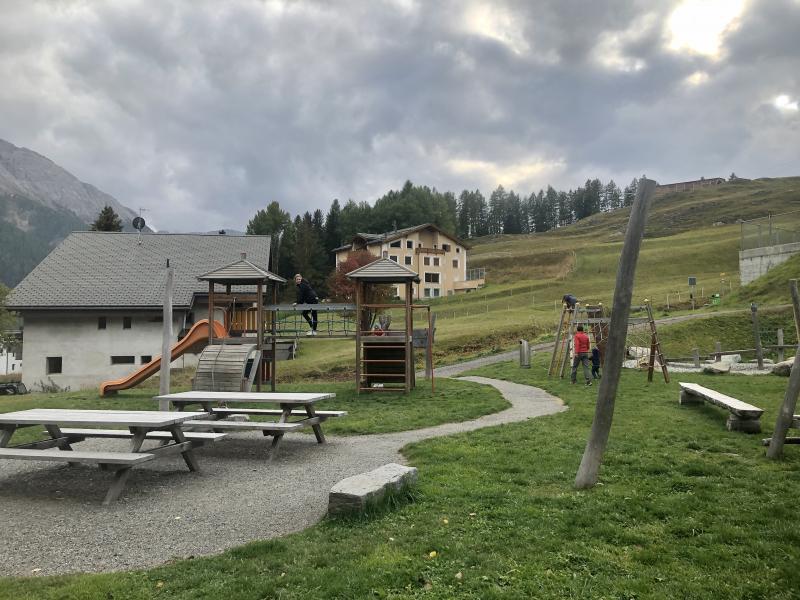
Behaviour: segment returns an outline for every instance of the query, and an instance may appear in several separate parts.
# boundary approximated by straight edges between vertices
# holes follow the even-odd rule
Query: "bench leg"
[[[131,468],[127,467],[115,471],[114,480],[106,495],[106,496],[102,503],[103,506],[107,506],[117,500],[125,486],[125,485],[130,474]]]
[[[271,463],[277,454],[280,443],[284,434],[282,433],[278,433],[273,435],[273,439],[271,443],[268,461]],[[265,436],[269,435],[267,431],[263,432]]]
[[[690,393],[685,390],[681,390],[679,400],[679,404],[684,405],[703,404],[705,400]]]
[[[312,426],[317,442],[321,444],[325,443],[326,441],[320,424],[316,424]],[[316,414],[314,407],[310,405],[306,405],[306,411],[309,418],[315,418]]]
[[[3,425],[0,431],[0,447],[6,447],[8,444],[16,429],[16,425]]]
[[[200,470],[191,448],[181,453],[182,456],[187,466],[191,472],[197,472]],[[173,438],[176,443],[182,443],[186,441],[185,437],[180,427],[176,425],[170,428]]]
[[[58,444],[59,449],[65,451],[73,451],[68,437],[63,434],[60,429],[57,425],[46,425],[45,428],[50,436],[54,439],[62,438],[67,441]],[[81,463],[73,462],[68,462],[68,467],[77,467]]]
[[[726,425],[728,431],[739,431],[747,433],[760,433],[761,431],[760,418],[752,419],[744,419],[731,414],[729,416]]]

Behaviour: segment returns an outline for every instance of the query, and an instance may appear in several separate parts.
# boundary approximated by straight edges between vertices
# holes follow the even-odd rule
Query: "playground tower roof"
[[[418,274],[410,269],[388,258],[381,258],[346,274],[347,278],[363,281],[369,283],[382,283],[386,284],[397,283],[406,283],[412,281],[419,283],[420,279]]]

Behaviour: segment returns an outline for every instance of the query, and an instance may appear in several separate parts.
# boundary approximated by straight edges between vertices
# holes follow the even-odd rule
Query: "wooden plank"
[[[196,390],[154,397],[155,401],[160,399],[186,401],[203,401],[237,403],[281,403],[303,405],[337,397],[335,393],[308,393],[266,392],[221,392]]]
[[[111,429],[75,429],[65,428],[61,430],[63,434],[71,436],[79,436],[89,438],[110,438],[127,439],[132,438],[134,434],[127,430]],[[227,435],[223,433],[201,432],[186,432],[185,436],[187,440],[204,442],[209,441],[217,441]],[[169,440],[173,439],[171,432],[167,431],[151,431],[146,434],[146,439]]]
[[[715,391],[697,384],[680,382],[679,384],[682,389],[692,394],[702,397],[706,400],[718,406],[725,408],[738,416],[748,418],[758,418],[763,414],[763,410],[757,407],[726,395]]]
[[[26,410],[0,414],[0,423],[10,423],[18,425],[53,424],[99,424],[153,427],[166,427],[170,425],[201,416],[204,413],[148,411],[96,410],[60,409],[30,409]]]
[[[82,441],[85,439],[81,436],[66,435],[55,438],[51,438],[34,442],[33,442],[11,446],[8,448],[19,449],[47,449],[55,447],[59,447]]]
[[[280,409],[261,409],[239,408],[214,408],[212,413],[225,415],[234,414],[265,415],[282,415],[284,411]],[[323,410],[318,410],[314,412],[316,416],[325,417],[340,417],[348,415],[347,411]],[[291,410],[291,416],[307,416],[307,412],[304,410]]]
[[[185,427],[206,427],[214,429],[241,430],[291,431],[295,431],[304,428],[306,424],[299,422],[288,423],[260,422],[253,422],[202,420],[188,422]]]
[[[150,453],[104,452],[45,450],[0,448],[0,458],[11,459],[42,461],[80,462],[84,463],[133,465],[154,459],[155,455]]]

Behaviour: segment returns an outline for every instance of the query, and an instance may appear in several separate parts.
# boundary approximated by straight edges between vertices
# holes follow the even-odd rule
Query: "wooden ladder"
[[[575,308],[569,308],[566,304],[562,306],[562,311],[557,331],[553,353],[548,371],[548,377],[558,373],[559,377],[563,378],[568,360],[572,339],[572,327],[574,319],[578,309],[577,303]]]
[[[651,345],[648,366],[648,382],[653,382],[654,364],[657,356],[664,377],[665,383],[669,383],[669,375],[665,359],[661,347],[654,318],[650,302],[645,302],[646,310],[651,331]]]

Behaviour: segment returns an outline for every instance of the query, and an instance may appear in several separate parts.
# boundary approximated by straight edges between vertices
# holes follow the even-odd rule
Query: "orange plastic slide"
[[[137,386],[146,379],[160,371],[161,356],[155,358],[130,375],[116,380],[112,380],[101,383],[100,388],[100,395],[105,396],[117,391]],[[186,335],[171,348],[171,362],[181,356],[188,351],[201,348],[207,344],[209,332],[208,327],[208,318],[195,323]],[[213,324],[215,338],[221,338],[226,336],[226,331],[223,325],[215,320]]]

